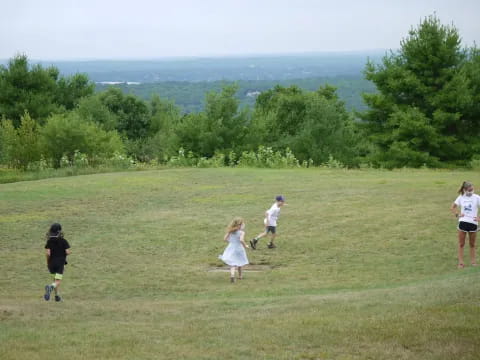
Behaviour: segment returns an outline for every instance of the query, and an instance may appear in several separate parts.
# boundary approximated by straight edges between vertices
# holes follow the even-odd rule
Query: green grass
[[[80,359],[478,359],[480,355],[480,269],[468,266],[463,270],[456,270],[456,237],[455,222],[448,209],[461,182],[466,179],[479,183],[480,174],[475,172],[416,170],[395,171],[306,169],[302,170],[224,169],[182,169],[102,174],[22,182],[0,185],[0,348],[1,359],[40,359],[57,358]],[[231,285],[227,273],[208,271],[223,264],[216,258],[224,249],[223,235],[227,223],[235,216],[245,217],[247,237],[251,238],[262,230],[263,215],[275,194],[285,194],[289,205],[282,209],[276,250],[268,250],[264,239],[257,251],[248,253],[251,264],[264,265],[265,271],[247,273],[244,281]],[[61,222],[73,249],[62,285],[63,304],[42,300],[43,286],[51,279],[45,267],[43,234],[54,220]]]
[[[128,168],[117,166],[78,167],[69,167],[56,169],[50,168],[39,170],[31,170],[25,171],[17,169],[0,166],[0,184],[37,180],[51,178],[74,176],[96,174],[102,173],[123,172],[131,171],[156,170],[163,169],[162,165],[150,165],[142,163],[138,163]]]

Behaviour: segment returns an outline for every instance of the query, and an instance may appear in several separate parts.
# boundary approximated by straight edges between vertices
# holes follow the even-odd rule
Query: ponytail
[[[458,191],[458,194],[463,195],[464,193],[464,189],[468,188],[472,186],[473,186],[473,184],[467,181],[464,181]]]

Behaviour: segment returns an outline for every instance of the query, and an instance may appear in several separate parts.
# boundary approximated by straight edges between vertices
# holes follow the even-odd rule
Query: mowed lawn
[[[394,171],[305,169],[301,170],[181,169],[107,174],[60,178],[0,185],[0,359],[11,359],[480,359],[480,268],[466,267],[463,271],[456,268],[456,222],[448,210],[462,181],[469,179],[480,186],[480,174],[476,172],[413,170]],[[217,256],[224,250],[224,228],[233,217],[242,216],[246,221],[247,240],[262,231],[264,213],[278,193],[286,196],[288,205],[282,209],[278,230],[277,250],[266,249],[267,240],[261,240],[258,250],[247,253],[255,271],[247,272],[243,281],[230,285],[228,272],[213,271],[222,266]],[[51,281],[45,265],[44,234],[55,220],[62,224],[72,249],[61,290],[63,303],[47,302],[42,299],[44,285]]]

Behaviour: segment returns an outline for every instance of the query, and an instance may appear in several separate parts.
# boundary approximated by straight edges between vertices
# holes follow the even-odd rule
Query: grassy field
[[[480,185],[480,173],[424,170],[385,171],[301,170],[183,169],[105,174],[41,180],[0,185],[0,359],[9,359],[437,359],[480,359],[480,269],[468,266],[462,270],[456,270],[456,224],[448,209],[461,182],[466,179]],[[227,223],[236,215],[246,218],[247,239],[261,231],[263,214],[276,194],[285,194],[289,205],[282,209],[279,225],[278,248],[270,251],[262,240],[259,249],[248,253],[254,271],[247,272],[243,281],[230,285],[228,273],[215,270],[223,265],[217,258],[225,246],[222,240]],[[45,302],[42,297],[44,285],[50,281],[44,258],[44,233],[53,221],[61,222],[73,249],[62,285],[63,303]]]

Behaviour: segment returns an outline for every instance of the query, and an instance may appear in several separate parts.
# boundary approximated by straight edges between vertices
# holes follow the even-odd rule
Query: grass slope
[[[477,359],[480,355],[480,285],[478,268],[456,269],[456,237],[455,222],[448,210],[459,184],[466,178],[478,184],[478,173],[417,170],[395,171],[200,169],[180,169],[81,176],[0,185],[0,338],[1,359],[320,359]],[[239,215],[246,219],[248,239],[261,231],[264,212],[278,193],[286,195],[289,205],[281,210],[277,250],[267,250],[263,240],[258,251],[248,253],[251,263],[264,266],[267,271],[247,273],[245,281],[229,284],[227,273],[208,271],[222,265],[216,257],[224,250],[223,231],[230,218]],[[42,299],[43,287],[50,279],[44,263],[43,234],[53,221],[61,221],[73,250],[62,287],[63,303],[46,302]]]

